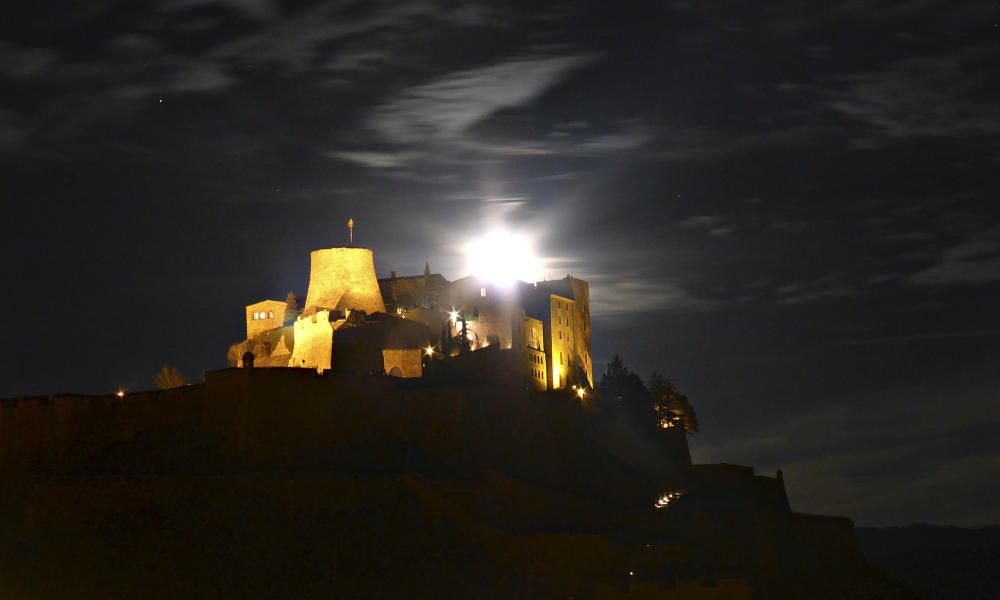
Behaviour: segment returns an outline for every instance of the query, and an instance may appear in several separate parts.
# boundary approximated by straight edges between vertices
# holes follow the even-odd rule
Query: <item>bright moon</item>
[[[518,280],[533,282],[542,278],[541,260],[535,255],[532,245],[525,236],[500,230],[487,233],[482,239],[468,243],[465,249],[467,260],[467,269],[472,275],[486,279],[500,285],[509,285]]]

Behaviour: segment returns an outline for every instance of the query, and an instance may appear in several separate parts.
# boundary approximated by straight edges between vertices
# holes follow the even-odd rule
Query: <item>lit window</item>
[[[253,313],[253,318],[254,320],[258,320],[259,318],[259,314],[256,312]]]
[[[274,313],[273,311],[269,311],[268,316],[269,319],[273,319],[274,317]]]
[[[480,291],[481,295],[481,297],[486,297],[486,288],[484,287],[482,287]]]

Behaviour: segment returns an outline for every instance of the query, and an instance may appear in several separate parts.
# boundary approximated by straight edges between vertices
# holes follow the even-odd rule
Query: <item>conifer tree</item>
[[[655,372],[650,375],[648,386],[652,396],[654,410],[657,414],[660,426],[667,428],[677,426],[682,426],[687,433],[697,432],[699,425],[695,411],[686,396],[677,391],[672,380]]]
[[[626,366],[620,356],[616,355],[608,364],[606,370],[597,386],[598,393],[605,408],[619,411],[641,422],[655,419],[650,395],[640,377]]]

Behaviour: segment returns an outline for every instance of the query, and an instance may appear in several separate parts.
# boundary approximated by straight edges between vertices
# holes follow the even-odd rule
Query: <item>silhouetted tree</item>
[[[653,411],[651,397],[649,392],[638,375],[627,368],[620,356],[615,355],[609,363],[597,387],[598,393],[605,408],[622,411],[622,413],[640,420],[655,422],[656,415]]]
[[[650,375],[648,386],[652,398],[653,408],[657,415],[660,427],[668,427],[681,426],[688,434],[698,431],[699,424],[694,410],[687,397],[677,391],[672,380],[655,372]]]
[[[173,366],[165,365],[159,372],[154,375],[153,380],[154,385],[159,389],[169,389],[188,385],[189,381]]]
[[[297,297],[294,293],[290,291],[287,295],[286,300],[286,312],[290,313],[293,312],[298,312],[298,301]]]

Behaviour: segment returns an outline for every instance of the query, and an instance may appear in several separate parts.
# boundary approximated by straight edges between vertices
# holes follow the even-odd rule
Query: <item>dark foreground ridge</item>
[[[3,400],[0,410],[0,510],[0,585],[6,598],[196,597],[421,597],[784,598],[905,597],[905,591],[864,562],[849,519],[798,514],[790,510],[781,478],[757,476],[749,466],[691,464],[684,431],[610,417],[570,393],[527,391],[495,377],[405,379],[289,369],[230,369],[206,374],[205,384],[122,396],[61,395]]]

